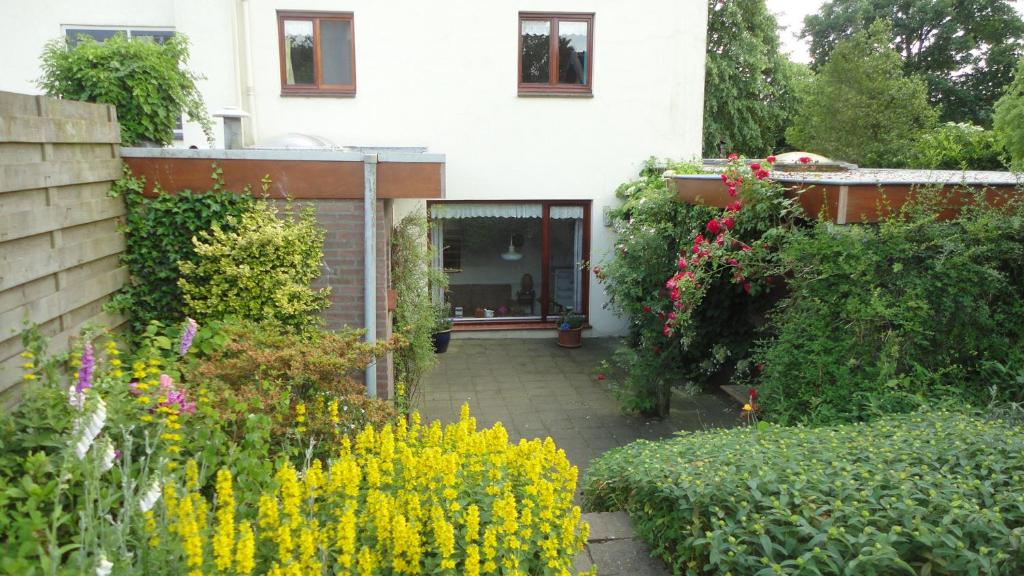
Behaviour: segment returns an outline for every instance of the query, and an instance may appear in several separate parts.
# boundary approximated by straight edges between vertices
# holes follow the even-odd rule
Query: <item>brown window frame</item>
[[[520,96],[593,96],[594,59],[593,54],[595,13],[545,12],[519,12],[517,22],[517,78],[518,92]],[[587,52],[587,84],[558,84],[559,59],[558,40],[558,24],[561,20],[588,23]],[[523,20],[548,20],[551,24],[551,30],[549,48],[549,83],[522,83],[523,45],[522,24]]]
[[[356,57],[355,52],[356,44],[355,35],[354,16],[352,12],[294,11],[277,10],[279,45],[279,59],[282,96],[313,96],[350,97],[356,95]],[[339,20],[349,22],[351,33],[351,55],[352,85],[339,85],[321,84],[322,69],[320,45],[320,20]],[[285,58],[285,48],[284,25],[285,20],[305,20],[313,23],[313,31],[314,47],[313,52],[315,85],[288,85]]]

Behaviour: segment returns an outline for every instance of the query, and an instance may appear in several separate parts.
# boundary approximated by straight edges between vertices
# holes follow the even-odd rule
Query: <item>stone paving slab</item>
[[[627,515],[624,511],[613,513],[589,513],[583,515],[583,520],[589,524],[591,530],[587,546],[576,558],[573,568],[574,572],[581,573],[596,565],[598,574],[602,576],[666,576],[672,573],[660,559],[651,556],[649,547],[635,535]]]

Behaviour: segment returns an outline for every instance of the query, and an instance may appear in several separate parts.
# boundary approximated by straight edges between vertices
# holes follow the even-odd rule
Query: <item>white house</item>
[[[340,146],[419,147],[446,154],[446,199],[429,204],[434,242],[445,250],[436,264],[449,270],[452,302],[459,324],[519,330],[552,321],[565,306],[587,313],[595,335],[622,333],[625,324],[608,310],[602,288],[580,264],[603,259],[615,242],[602,214],[615,203],[615,186],[635,175],[646,157],[694,158],[701,153],[706,10],[705,0],[568,0],[552,1],[280,0],[53,0],[33,3],[4,0],[0,53],[4,54],[0,90],[37,93],[38,57],[46,40],[85,33],[101,38],[120,30],[134,37],[185,33],[192,42],[192,68],[206,77],[200,86],[210,112],[232,106],[248,112],[244,142],[257,145],[291,132],[316,136]],[[179,145],[208,146],[197,126],[184,124]],[[394,202],[395,217],[424,204],[414,199]]]

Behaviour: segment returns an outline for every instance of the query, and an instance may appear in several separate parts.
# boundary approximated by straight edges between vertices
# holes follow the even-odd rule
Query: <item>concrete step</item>
[[[586,547],[577,557],[574,566],[574,572],[579,573],[584,572],[595,566],[600,576],[669,576],[671,572],[660,559],[651,557],[649,547],[637,537],[625,512],[613,512],[609,513],[583,513],[583,518],[590,526],[590,533]]]

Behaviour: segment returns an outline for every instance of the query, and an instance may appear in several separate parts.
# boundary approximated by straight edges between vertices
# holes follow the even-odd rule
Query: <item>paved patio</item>
[[[609,357],[616,343],[615,339],[585,339],[582,349],[565,349],[557,347],[553,336],[549,339],[460,339],[456,335],[434,371],[424,379],[419,407],[425,421],[439,419],[445,423],[457,420],[462,402],[469,402],[471,411],[482,428],[501,421],[513,439],[551,436],[580,470],[581,479],[590,460],[610,449],[642,438],[653,440],[669,436],[677,430],[702,430],[710,427],[736,425],[739,407],[722,395],[703,394],[692,398],[674,397],[670,418],[661,420],[623,414],[607,383],[596,379],[601,361]]]

